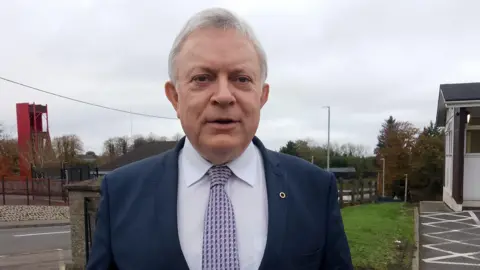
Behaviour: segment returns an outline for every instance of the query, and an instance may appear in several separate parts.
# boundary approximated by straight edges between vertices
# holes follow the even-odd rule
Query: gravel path
[[[31,206],[23,205],[6,205],[4,206],[0,206],[0,222],[16,221],[35,220],[60,220],[69,219],[69,206],[52,206],[30,205]]]

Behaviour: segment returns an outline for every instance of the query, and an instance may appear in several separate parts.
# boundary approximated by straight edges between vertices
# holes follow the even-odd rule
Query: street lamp
[[[382,197],[385,197],[385,158],[382,157],[381,159],[383,163],[382,176],[383,174],[382,179]]]
[[[327,171],[331,170],[330,169],[330,106],[324,106],[321,108],[327,108],[328,110],[328,127],[327,144]]]

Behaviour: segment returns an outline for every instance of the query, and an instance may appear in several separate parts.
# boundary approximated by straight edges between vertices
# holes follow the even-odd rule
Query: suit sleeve
[[[107,176],[105,176],[101,184],[101,197],[97,213],[95,229],[91,250],[86,269],[89,270],[103,270],[116,269],[113,259],[111,247],[110,228],[110,219],[109,198],[108,183]]]
[[[329,190],[327,210],[327,221],[326,244],[324,249],[325,253],[323,257],[323,262],[320,269],[339,270],[353,270],[350,250],[345,232],[342,218],[338,201],[338,194],[336,178],[333,174],[330,174],[329,185]]]

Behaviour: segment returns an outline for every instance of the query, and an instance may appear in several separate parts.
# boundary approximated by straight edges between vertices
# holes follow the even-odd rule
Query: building
[[[437,126],[445,127],[445,171],[443,189],[443,200],[453,211],[461,211],[465,209],[480,207],[480,83],[464,83],[460,84],[446,84],[440,85],[436,121]]]
[[[356,179],[356,169],[353,167],[339,167],[337,168],[333,167],[328,170],[333,173],[337,179],[341,179],[339,178],[346,179]]]
[[[177,141],[156,141],[154,142],[150,142],[140,146],[113,160],[103,165],[98,167],[98,175],[104,175],[118,168],[140,160],[156,155],[160,154],[176,147]]]
[[[82,155],[78,155],[77,158],[78,159],[83,162],[88,163],[95,163],[97,161],[98,157],[93,151],[89,151]]]

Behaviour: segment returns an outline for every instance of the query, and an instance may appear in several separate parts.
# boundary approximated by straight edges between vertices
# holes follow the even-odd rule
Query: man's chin
[[[229,134],[214,134],[216,135],[211,135],[207,140],[206,145],[207,145],[212,148],[217,150],[228,149],[226,150],[233,149],[237,147],[238,147],[241,141],[239,137]]]

